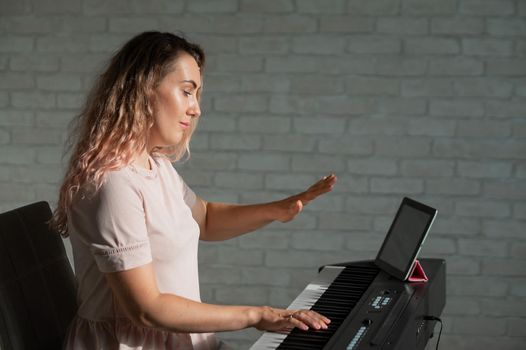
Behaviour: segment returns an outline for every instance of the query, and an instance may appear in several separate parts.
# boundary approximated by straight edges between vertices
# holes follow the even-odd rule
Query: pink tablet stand
[[[410,282],[427,282],[428,278],[425,273],[422,266],[418,260],[415,260],[408,278],[409,283]]]

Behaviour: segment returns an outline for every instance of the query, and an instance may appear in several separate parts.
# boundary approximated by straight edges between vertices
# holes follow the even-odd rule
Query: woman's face
[[[178,57],[174,65],[174,69],[164,77],[155,91],[153,104],[154,108],[154,124],[150,130],[149,145],[149,149],[158,146],[173,146],[179,144],[184,138],[185,133],[190,133],[192,119],[196,119],[200,116],[199,97],[201,90],[201,73],[198,65],[194,58],[186,53],[182,53]]]

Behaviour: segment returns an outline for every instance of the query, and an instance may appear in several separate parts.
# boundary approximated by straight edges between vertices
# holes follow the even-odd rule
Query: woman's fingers
[[[299,328],[303,330],[313,329],[318,330],[323,329],[327,329],[330,322],[330,320],[322,315],[314,311],[308,310],[300,310],[292,312],[288,317],[290,325]]]

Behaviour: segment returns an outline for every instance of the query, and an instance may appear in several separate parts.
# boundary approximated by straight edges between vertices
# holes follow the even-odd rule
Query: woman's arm
[[[295,327],[321,329],[325,329],[330,321],[326,318],[313,311],[302,310],[294,312],[290,310],[285,310],[266,307],[242,306],[227,306],[208,304],[197,302],[171,294],[162,293],[158,290],[152,265],[148,264],[140,267],[121,272],[107,273],[106,277],[117,300],[127,316],[134,324],[144,327],[149,327],[165,329],[176,332],[212,332],[237,330],[249,327],[255,327],[261,330],[279,331]],[[293,312],[294,316],[290,317]]]
[[[330,175],[323,178],[311,186],[305,191],[296,195],[277,201],[268,203],[251,205],[236,205],[232,204],[207,202],[198,197],[196,203],[192,209],[193,216],[199,224],[201,232],[200,239],[211,241],[224,240],[238,236],[242,234],[250,232],[262,227],[274,221],[287,222],[295,218],[308,203],[323,194],[331,191],[336,181],[336,175]]]

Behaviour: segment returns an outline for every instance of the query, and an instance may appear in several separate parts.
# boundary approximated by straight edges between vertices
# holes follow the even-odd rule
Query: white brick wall
[[[259,232],[224,243],[200,246],[202,296],[208,302],[287,305],[313,277],[319,264],[373,258],[402,196],[409,195],[439,208],[439,215],[422,255],[445,258],[448,262],[447,301],[442,347],[446,349],[522,349],[526,341],[526,3],[522,0],[219,0],[152,1],[130,0],[20,1],[0,0],[0,210],[6,210],[38,200],[56,201],[56,192],[66,161],[61,159],[68,121],[77,113],[90,85],[113,51],[131,36],[145,29],[180,31],[203,45],[208,54],[202,118],[192,146],[192,160],[177,167],[195,191],[207,199],[248,203],[276,199],[295,192],[331,170],[340,177],[334,192],[308,207],[298,220],[289,224],[273,224]],[[260,334],[249,330],[220,334],[239,349],[246,349]]]

